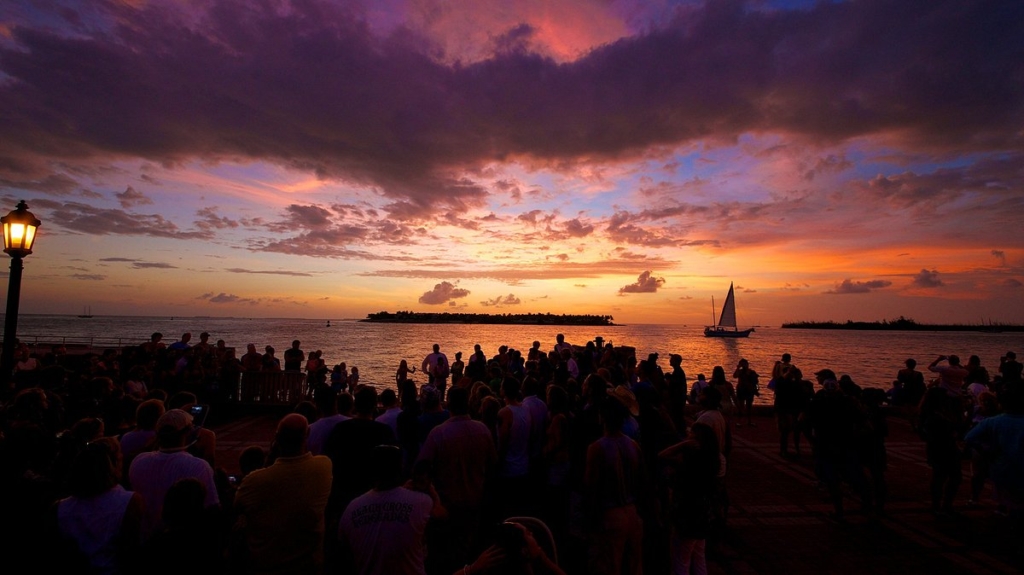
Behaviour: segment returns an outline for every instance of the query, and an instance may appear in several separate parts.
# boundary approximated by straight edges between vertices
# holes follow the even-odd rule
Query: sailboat
[[[755,329],[738,330],[737,326],[736,317],[734,290],[732,282],[719,319],[717,324],[705,327],[704,334],[707,337],[718,337],[731,338],[748,337]],[[712,296],[713,318],[715,312],[714,299]]]
[[[84,318],[86,319],[90,318],[94,318],[93,317],[91,310],[91,306],[87,306],[83,308],[83,314],[77,316],[80,318]]]

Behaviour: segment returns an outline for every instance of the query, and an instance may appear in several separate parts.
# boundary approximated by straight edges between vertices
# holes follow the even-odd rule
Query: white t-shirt
[[[307,441],[307,449],[314,455],[322,455],[325,444],[336,424],[351,418],[341,414],[335,414],[335,415],[324,417],[309,425],[309,429]]]
[[[401,487],[383,491],[372,490],[352,501],[346,508],[339,524],[338,538],[350,548],[357,573],[363,575],[383,574],[400,575],[425,575],[424,561],[425,557],[424,533],[432,506],[432,501],[428,495]]]

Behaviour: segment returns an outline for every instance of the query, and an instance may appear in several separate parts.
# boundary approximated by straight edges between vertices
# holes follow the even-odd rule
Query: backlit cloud
[[[798,10],[759,10],[737,0],[724,0],[692,6],[644,24],[645,33],[630,35],[624,27],[563,59],[545,56],[547,43],[497,41],[476,59],[457,66],[436,57],[437,44],[418,34],[375,35],[371,15],[355,4],[342,6],[320,1],[290,3],[287,12],[270,3],[128,4],[92,2],[52,7],[65,21],[118,22],[61,31],[32,20],[8,22],[9,36],[0,54],[5,81],[0,87],[0,119],[7,129],[0,150],[4,171],[45,180],[53,158],[70,162],[132,155],[159,162],[175,162],[191,157],[263,160],[319,174],[372,184],[410,209],[389,210],[396,219],[416,219],[439,205],[461,210],[479,203],[488,192],[451,169],[515,156],[554,159],[631,154],[651,146],[709,138],[726,140],[750,131],[773,131],[833,141],[874,134],[941,147],[996,147],[1016,141],[1024,104],[1019,99],[1021,60],[1015,47],[1024,30],[1016,1],[976,3],[929,0],[821,3]],[[492,38],[535,39],[555,32],[550,20],[491,30]],[[857,67],[834,65],[853,54],[860,56]],[[446,28],[446,42],[472,27]],[[839,156],[823,164],[834,170],[847,162]],[[409,16],[406,25],[427,25]],[[967,21],[990,24],[976,27],[962,26]],[[1006,13],[995,25],[992,13]],[[616,90],[599,89],[613,81]]]
[[[848,278],[835,285],[833,289],[828,290],[823,293],[832,294],[853,294],[868,293],[873,290],[885,288],[891,286],[893,282],[885,280],[854,281]]]
[[[654,293],[665,284],[664,278],[657,277],[653,276],[650,270],[641,273],[635,283],[624,286],[619,289],[619,294],[634,293]]]
[[[936,270],[932,270],[922,269],[913,279],[911,285],[915,287],[928,288],[928,289],[941,287],[945,285],[943,281],[939,277],[939,272]]]
[[[469,290],[457,287],[457,285],[447,281],[445,281],[435,285],[433,289],[424,293],[418,298],[419,303],[430,305],[441,305],[460,298],[464,298],[471,294]]]
[[[278,275],[300,277],[311,277],[315,274],[304,272],[289,270],[251,270],[243,268],[228,268],[224,270],[230,273],[243,274],[268,275]]]
[[[1018,0],[732,0],[394,1],[314,0],[148,2],[96,0],[11,1],[0,17],[0,203],[10,208],[24,198],[43,223],[35,266],[56,270],[25,312],[78,313],[70,301],[122,306],[126,314],[182,315],[182,309],[237,315],[351,317],[424,299],[476,311],[507,303],[509,290],[537,312],[613,311],[623,322],[699,321],[727,278],[758,287],[743,307],[766,323],[788,319],[804,310],[870,319],[912,311],[921,321],[962,321],[1002,313],[1024,323],[1018,299],[1024,248],[1018,216],[1024,212],[1024,51],[1024,5]],[[663,290],[666,278],[685,278],[688,291],[657,297],[616,297]],[[217,291],[195,299],[195,272]],[[421,289],[448,282],[449,292]],[[830,297],[870,292],[875,298]]]
[[[153,200],[148,197],[144,194],[135,190],[132,186],[128,186],[124,192],[115,194],[121,206],[126,209],[141,205],[149,205],[153,204]]]
[[[498,296],[495,298],[489,300],[481,301],[480,304],[485,307],[499,307],[511,305],[521,305],[521,299],[510,293],[508,296]]]

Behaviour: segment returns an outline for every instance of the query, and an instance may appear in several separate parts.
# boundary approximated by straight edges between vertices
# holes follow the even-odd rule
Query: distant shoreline
[[[578,326],[598,326],[605,327],[619,325],[612,322],[612,316],[601,315],[553,314],[487,314],[465,313],[429,313],[402,311],[392,313],[384,311],[368,314],[367,318],[358,321],[374,323],[407,323],[428,324],[433,323],[464,324],[515,325],[555,325]]]
[[[841,330],[906,331],[962,331],[996,333],[1005,332],[1024,332],[1024,325],[998,324],[925,324],[901,317],[895,320],[868,322],[855,322],[851,320],[842,323],[833,321],[821,322],[808,321],[783,323],[781,327],[785,329],[818,329]]]

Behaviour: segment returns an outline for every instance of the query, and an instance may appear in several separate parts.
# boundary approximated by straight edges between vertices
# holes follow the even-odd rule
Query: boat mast
[[[713,294],[712,297],[712,326],[717,328],[716,311]]]

